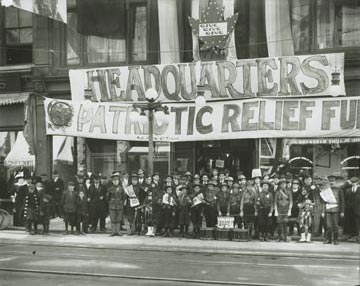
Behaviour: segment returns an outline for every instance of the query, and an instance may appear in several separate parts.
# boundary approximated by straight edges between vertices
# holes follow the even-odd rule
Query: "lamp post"
[[[155,89],[151,88],[145,92],[146,103],[133,103],[133,109],[130,114],[130,120],[145,123],[146,119],[146,115],[145,111],[148,111],[148,121],[149,139],[148,162],[148,174],[153,175],[154,153],[154,141],[153,137],[154,129],[153,130],[154,119],[158,118],[158,120],[167,121],[168,119],[167,115],[169,115],[168,107],[164,105],[160,102],[156,101],[159,97],[158,93]],[[204,94],[204,85],[197,85],[197,95],[195,99],[195,103],[197,107],[201,108],[206,104],[206,100]],[[139,114],[138,109],[142,110]]]
[[[155,116],[154,118],[154,114],[158,113],[159,114],[164,112],[165,116],[162,114],[161,118],[163,121],[167,120],[167,115],[169,114],[168,107],[161,104],[161,102],[157,102],[159,95],[155,89],[150,88],[146,91],[145,95],[147,102],[145,103],[137,103],[133,104],[133,109],[130,114],[130,120],[135,121],[141,121],[144,123],[143,119],[146,117],[145,111],[148,111],[148,119],[149,139],[148,162],[148,174],[153,175],[154,155],[154,142],[153,135],[154,131],[153,127]],[[138,113],[138,107],[142,111]]]

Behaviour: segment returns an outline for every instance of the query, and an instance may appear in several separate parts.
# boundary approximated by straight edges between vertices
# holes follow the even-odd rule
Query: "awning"
[[[13,104],[24,103],[28,100],[30,93],[25,92],[23,93],[14,93],[4,94],[0,94],[0,106],[10,105]]]
[[[344,138],[307,138],[285,139],[287,145],[291,145],[295,144],[302,145],[306,145],[325,144],[335,144],[354,143],[359,143],[360,141],[360,137],[348,137]]]
[[[24,137],[23,132],[18,132],[18,134],[15,142],[11,150],[5,159],[4,162],[5,165],[10,167],[23,166],[34,166],[35,164],[35,156],[30,154],[29,151],[29,146]]]
[[[129,149],[128,153],[148,153],[149,149],[148,146],[134,146]],[[161,146],[156,146],[155,150],[155,153],[169,153],[170,151],[170,145],[159,145]]]

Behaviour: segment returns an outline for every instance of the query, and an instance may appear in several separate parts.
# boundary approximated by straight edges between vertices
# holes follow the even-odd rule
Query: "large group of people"
[[[355,236],[359,242],[360,216],[360,180],[356,176],[347,180],[334,176],[323,177],[315,182],[309,174],[303,173],[298,176],[277,173],[262,175],[260,169],[253,170],[253,175],[248,179],[240,170],[232,177],[229,171],[213,169],[211,174],[193,174],[188,171],[183,174],[168,175],[163,178],[157,173],[146,175],[143,169],[129,173],[113,172],[110,179],[100,174],[93,174],[84,177],[79,175],[65,184],[58,172],[54,172],[50,182],[39,176],[26,181],[22,174],[18,174],[11,194],[14,201],[14,223],[24,223],[27,231],[32,234],[39,233],[38,224],[43,225],[42,233],[49,234],[50,218],[59,217],[64,218],[65,234],[82,234],[99,231],[106,233],[106,217],[110,217],[111,229],[110,236],[121,236],[126,218],[129,223],[128,235],[135,235],[200,238],[204,217],[207,228],[216,228],[220,217],[234,217],[234,228],[247,230],[249,239],[258,239],[263,242],[275,238],[279,241],[287,242],[296,230],[301,242],[310,242],[313,233],[321,235],[324,229],[324,243],[339,243],[339,223],[343,224],[344,231],[349,236]]]

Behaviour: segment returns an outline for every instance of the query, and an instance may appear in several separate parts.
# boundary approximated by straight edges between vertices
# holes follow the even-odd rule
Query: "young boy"
[[[79,234],[83,234],[87,233],[87,228],[89,217],[89,204],[87,200],[86,196],[83,190],[81,190],[76,198],[76,206],[77,226],[77,233]]]
[[[178,219],[180,228],[180,234],[179,232],[180,237],[187,237],[188,235],[188,231],[190,220],[190,216],[189,214],[191,201],[189,197],[188,196],[188,187],[182,185],[179,191],[176,202],[177,202]]]
[[[24,216],[26,224],[27,230],[31,235],[33,235],[37,233],[37,225],[39,217],[39,204],[40,204],[38,195],[35,191],[35,186],[31,183],[28,187],[28,192],[25,198]]]
[[[61,201],[62,203],[64,213],[65,233],[63,234],[67,235],[68,233],[68,226],[70,223],[71,229],[71,234],[74,234],[74,227],[76,224],[76,200],[75,183],[71,181],[72,182],[68,182],[68,186],[67,190],[63,192]]]
[[[173,237],[173,231],[175,215],[175,211],[176,201],[172,193],[173,191],[173,187],[171,186],[167,186],[165,190],[167,192],[163,195],[162,199],[163,219],[163,225],[165,230],[164,237]]]
[[[273,209],[273,197],[272,193],[269,192],[270,183],[268,182],[263,182],[261,188],[262,186],[262,191],[259,196],[258,222],[259,226],[260,237],[260,241],[268,241],[268,233],[270,229],[271,224],[271,220]]]
[[[224,184],[221,184],[221,188],[219,193],[217,197],[217,207],[218,215],[221,216],[229,216],[230,212],[229,205],[229,188],[227,184],[226,183],[222,183]]]
[[[254,224],[255,216],[257,216],[257,195],[253,187],[253,183],[250,179],[246,184],[246,189],[243,191],[241,200],[240,209],[240,215],[243,219],[244,227],[249,230],[249,238],[253,237],[252,236],[252,232],[254,228]]]
[[[45,193],[45,191],[44,186],[42,182],[38,182],[36,185],[36,190],[38,193],[39,198],[40,202],[40,217],[39,221],[43,226],[43,234],[47,235],[48,233],[49,235],[49,227],[51,214],[52,210],[51,199],[52,199],[51,195]]]
[[[233,186],[232,191],[230,194],[229,202],[230,208],[230,216],[233,216],[234,218],[234,223],[238,226],[236,227],[241,228],[242,224],[240,217],[240,212],[241,198],[240,187],[238,183],[234,183]]]
[[[201,191],[201,186],[197,184],[195,184],[194,186],[193,184],[194,193],[190,196],[191,202],[192,200],[191,211],[191,219],[193,226],[193,237],[196,238],[200,238],[200,230],[202,222],[202,215],[201,217],[204,202],[205,202],[203,193]]]
[[[279,182],[279,186],[278,190],[275,194],[274,201],[275,216],[277,217],[278,229],[279,236],[278,241],[279,242],[281,241],[288,242],[287,237],[287,229],[288,217],[291,216],[291,211],[293,203],[292,198],[292,192],[287,187],[287,182],[285,178],[281,178]]]

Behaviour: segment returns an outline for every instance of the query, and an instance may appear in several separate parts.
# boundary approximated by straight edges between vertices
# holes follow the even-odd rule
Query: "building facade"
[[[129,67],[160,64],[189,63],[198,60],[204,61],[245,59],[335,53],[345,53],[344,80],[347,96],[358,97],[360,89],[360,5],[358,1],[298,0],[281,1],[249,0],[186,0],[182,1],[155,0],[87,1],[67,0],[67,24],[52,19],[11,7],[0,7],[1,20],[0,57],[0,130],[3,134],[1,165],[3,179],[8,180],[11,170],[22,165],[4,166],[5,158],[15,143],[18,132],[23,131],[35,154],[35,166],[28,164],[37,175],[45,173],[51,175],[52,170],[57,169],[68,179],[78,172],[90,172],[108,175],[114,170],[129,171],[147,167],[148,142],[63,137],[46,135],[44,98],[72,99],[69,70],[90,69],[109,67]],[[249,177],[253,168],[261,167],[266,172],[275,171],[271,167],[283,166],[294,173],[304,170],[310,171],[313,175],[338,174],[353,176],[360,173],[360,129],[359,136],[323,138],[253,138],[176,142],[157,142],[155,149],[155,169],[163,174],[190,171],[199,173],[211,172],[213,168],[228,169],[234,176],[239,169]],[[197,20],[210,5],[214,5],[224,12],[225,19],[238,12],[238,17],[224,53],[219,54],[203,50],[189,23],[189,16]],[[359,115],[360,104],[356,108]]]

